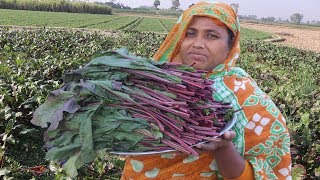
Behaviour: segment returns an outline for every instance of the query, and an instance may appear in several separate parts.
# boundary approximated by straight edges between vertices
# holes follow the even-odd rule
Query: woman
[[[217,179],[221,178],[234,179],[291,179],[291,172],[290,139],[284,118],[278,109],[268,96],[258,88],[256,83],[252,80],[244,70],[234,67],[240,52],[239,40],[240,28],[236,13],[230,6],[223,3],[200,2],[187,9],[179,19],[155,55],[155,59],[159,61],[168,61],[190,65],[192,64],[194,68],[208,71],[208,77],[216,82],[212,85],[216,91],[214,95],[215,99],[231,102],[235,109],[243,109],[235,114],[238,121],[231,131],[224,134],[220,141],[212,141],[197,147],[202,153],[198,158],[192,155],[174,154],[167,154],[147,156],[135,156],[127,158],[123,173],[122,179],[146,179],[150,178],[161,179]]]

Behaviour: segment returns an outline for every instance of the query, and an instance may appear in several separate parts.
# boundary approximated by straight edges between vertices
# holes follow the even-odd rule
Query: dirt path
[[[300,28],[290,27],[275,25],[270,25],[253,23],[241,22],[241,27],[267,32],[278,35],[285,40],[283,41],[277,42],[273,42],[275,43],[287,46],[294,47],[299,49],[308,50],[320,53],[320,28]]]

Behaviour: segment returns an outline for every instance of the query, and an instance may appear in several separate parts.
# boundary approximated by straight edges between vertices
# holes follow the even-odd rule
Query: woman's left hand
[[[218,150],[222,149],[228,146],[232,145],[232,143],[231,141],[236,137],[236,133],[233,131],[228,131],[224,133],[220,138],[216,138],[206,143],[200,145],[194,146],[196,147],[201,151],[214,152]]]

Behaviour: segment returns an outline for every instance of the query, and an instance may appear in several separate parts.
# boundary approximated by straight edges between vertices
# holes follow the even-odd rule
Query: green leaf
[[[45,103],[39,106],[33,114],[33,117],[31,121],[34,125],[40,126],[44,128],[47,127],[47,123],[51,123],[50,127],[48,129],[49,131],[54,130],[58,127],[59,123],[63,118],[63,112],[67,112],[72,113],[76,112],[80,107],[73,98],[74,94],[74,93],[67,91],[60,90],[56,90],[51,93]]]
[[[47,131],[46,134],[47,137],[53,139],[51,138],[55,138],[57,135],[58,137],[58,135],[60,131],[60,129],[58,129],[51,131]]]
[[[126,123],[122,123],[119,127],[120,129],[127,132],[131,132],[136,129],[141,129],[146,128],[146,126],[142,124],[135,123],[129,122],[124,122]]]
[[[48,144],[55,147],[60,147],[65,146],[71,144],[72,144],[74,137],[78,135],[79,133],[76,131],[66,131],[62,133],[63,134],[59,136],[54,133],[50,133],[50,135],[48,132],[48,136],[50,137],[54,136],[56,138],[48,143]],[[49,132],[51,132],[50,130]]]
[[[303,180],[306,174],[306,169],[301,164],[297,164],[293,166],[292,169],[292,179],[297,180]]]
[[[9,169],[5,167],[4,169],[3,167],[0,171],[0,177],[3,176],[4,176],[10,173],[11,172],[10,169]]]
[[[109,98],[111,94],[117,97],[112,97],[115,99],[123,99],[127,100],[134,101],[128,94],[115,90],[113,90],[112,86],[112,82],[109,80],[102,80],[104,81],[99,80],[93,81],[91,80],[86,82],[91,83],[97,86],[95,87],[101,87],[100,91],[105,91],[105,94],[108,94],[107,98]],[[93,90],[96,92],[97,92],[97,90]]]
[[[8,135],[13,128],[13,127],[16,122],[16,118],[13,118],[9,120],[6,125],[5,132],[7,135]]]
[[[315,168],[314,172],[316,177],[320,177],[320,166],[316,168]]]
[[[63,168],[70,177],[73,178],[77,176],[78,175],[77,170],[79,167],[79,165],[77,161],[78,161],[78,155],[75,155],[71,157],[63,166]]]
[[[123,49],[113,50],[114,54],[112,55],[108,55],[98,57],[89,62],[87,66],[93,67],[91,66],[105,66],[115,68],[126,68],[140,70],[146,70],[158,72],[162,70],[153,64],[155,64],[156,63],[152,63],[144,58],[133,55],[129,53],[126,49],[122,48]]]
[[[79,152],[82,145],[79,143],[73,143],[75,144],[70,144],[66,146],[64,146],[60,148],[56,147],[52,147],[46,154],[46,159],[58,162],[58,161],[62,161],[67,159],[69,157],[73,155],[77,152]]]
[[[195,69],[194,68],[187,65],[182,65],[177,69],[190,72],[195,72]]]
[[[153,135],[155,138],[156,139],[162,139],[163,137],[163,133],[160,132],[160,130],[151,129],[151,131]]]
[[[80,126],[80,130],[79,132],[80,138],[82,145],[80,155],[80,157],[84,163],[87,163],[93,161],[96,155],[95,151],[92,149],[94,149],[93,144],[92,125],[91,117],[96,111],[98,107],[97,105],[97,108],[92,109],[91,111],[87,111],[87,112],[83,114],[82,119]]]

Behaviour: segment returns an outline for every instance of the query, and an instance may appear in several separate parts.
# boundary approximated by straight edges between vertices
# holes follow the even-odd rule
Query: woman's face
[[[227,28],[216,25],[212,19],[208,17],[194,17],[188,28],[184,39],[181,45],[179,50],[182,64],[190,65],[194,63],[193,67],[202,70],[211,71],[218,65],[223,63],[227,57],[229,50],[229,38]]]

